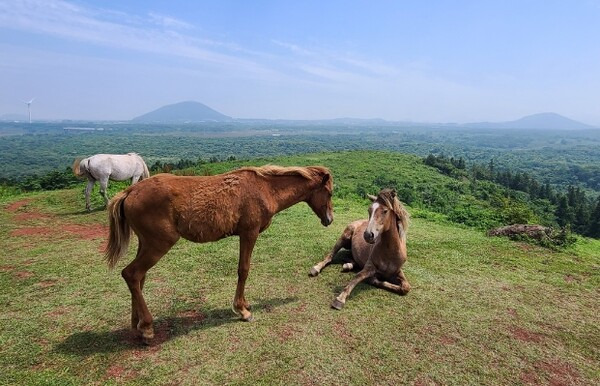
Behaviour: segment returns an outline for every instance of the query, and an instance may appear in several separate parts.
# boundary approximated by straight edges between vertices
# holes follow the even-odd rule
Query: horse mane
[[[402,204],[398,199],[396,193],[394,189],[384,189],[379,192],[377,199],[381,201],[389,208],[395,213],[398,221],[398,225],[400,237],[404,239],[409,226],[410,220],[410,215]]]
[[[251,171],[262,177],[267,176],[283,176],[298,175],[310,180],[313,180],[326,174],[330,174],[330,171],[326,168],[321,166],[301,167],[284,167],[276,165],[269,165],[271,164],[258,167],[252,167],[252,166],[240,168],[232,172],[247,171]]]

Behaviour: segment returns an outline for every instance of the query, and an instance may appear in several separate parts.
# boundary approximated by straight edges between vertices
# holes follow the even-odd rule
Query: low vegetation
[[[470,194],[468,180],[461,182],[421,163],[418,157],[385,153],[361,152],[318,154],[240,162],[209,163],[180,171],[184,174],[216,174],[244,164],[276,163],[286,165],[322,164],[331,168],[336,179],[335,222],[325,229],[306,205],[297,205],[277,215],[269,229],[258,239],[246,291],[257,322],[241,323],[230,310],[237,277],[237,238],[206,244],[195,244],[182,240],[149,272],[145,292],[155,319],[156,343],[144,348],[129,331],[130,294],[118,272],[136,253],[133,246],[114,272],[108,271],[100,253],[106,240],[106,213],[101,210],[84,212],[83,181],[76,188],[12,195],[0,199],[0,247],[4,251],[0,269],[0,384],[73,384],[94,383],[145,384],[456,384],[599,384],[600,332],[596,316],[600,305],[600,241],[580,237],[569,247],[554,250],[501,238],[488,238],[481,229],[452,223],[454,214],[430,211],[420,204],[429,200],[439,206],[458,206],[471,218],[497,211]],[[337,264],[325,269],[317,278],[308,278],[309,269],[326,254],[348,222],[366,216],[367,202],[360,195],[361,191],[374,192],[382,178],[398,182],[397,190],[415,193],[409,209],[413,217],[408,237],[408,259],[404,271],[414,288],[405,298],[360,283],[342,311],[330,310],[329,303],[349,280]],[[111,195],[127,185],[110,184]],[[103,203],[96,193],[94,207]]]

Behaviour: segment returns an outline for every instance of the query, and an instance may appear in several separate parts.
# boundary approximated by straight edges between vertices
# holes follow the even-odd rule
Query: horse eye
[[[383,211],[384,214],[387,214],[388,212],[387,208],[386,210],[385,208]]]

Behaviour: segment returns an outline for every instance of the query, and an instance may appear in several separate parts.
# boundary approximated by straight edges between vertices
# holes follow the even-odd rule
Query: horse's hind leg
[[[109,199],[107,193],[108,177],[104,178],[99,181],[100,185],[100,193],[104,199],[105,203],[105,207],[107,206]]]
[[[157,263],[160,259],[174,244],[174,242],[159,240],[151,242],[143,242],[140,240],[137,256],[129,265],[122,270],[122,276],[127,284],[132,296],[132,314],[131,316],[132,328],[136,329],[141,332],[144,342],[147,343],[154,337],[152,322],[152,316],[149,311],[143,296],[142,291],[145,280],[146,272]]]
[[[95,184],[95,180],[91,179],[88,179],[88,181],[87,185],[85,189],[85,193],[86,209],[87,211],[91,211],[90,197],[91,191],[92,191]]]
[[[233,311],[240,315],[243,321],[252,321],[253,317],[250,311],[249,312],[250,307],[244,295],[245,288],[245,284],[248,274],[250,266],[251,255],[259,232],[258,230],[240,234],[240,251],[238,267],[238,282],[233,302]]]
[[[369,280],[369,283],[379,288],[385,289],[392,292],[396,293],[400,295],[406,295],[410,291],[411,287],[407,280],[402,271],[401,270],[397,277],[394,281],[397,281],[399,284],[394,283],[383,280],[380,280],[375,277]]]
[[[401,293],[400,291],[399,294],[404,295],[408,293],[410,291],[411,287],[402,270],[400,270],[397,279],[399,281],[401,289]]]
[[[351,248],[351,242],[352,236],[354,232],[354,226],[350,225],[346,227],[346,228],[340,238],[338,239],[333,248],[325,257],[324,260],[318,263],[311,268],[309,275],[313,277],[317,276],[325,266],[329,264],[340,249],[344,248],[349,249]]]

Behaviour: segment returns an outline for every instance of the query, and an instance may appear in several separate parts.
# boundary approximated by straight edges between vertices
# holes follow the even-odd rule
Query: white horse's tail
[[[81,163],[82,159],[80,158],[76,158],[72,166],[73,173],[78,177],[81,178],[85,176],[87,171],[81,170]]]
[[[143,175],[142,173],[141,179],[149,178],[150,177],[150,173],[148,168],[144,160],[142,158],[143,169],[144,167]]]

